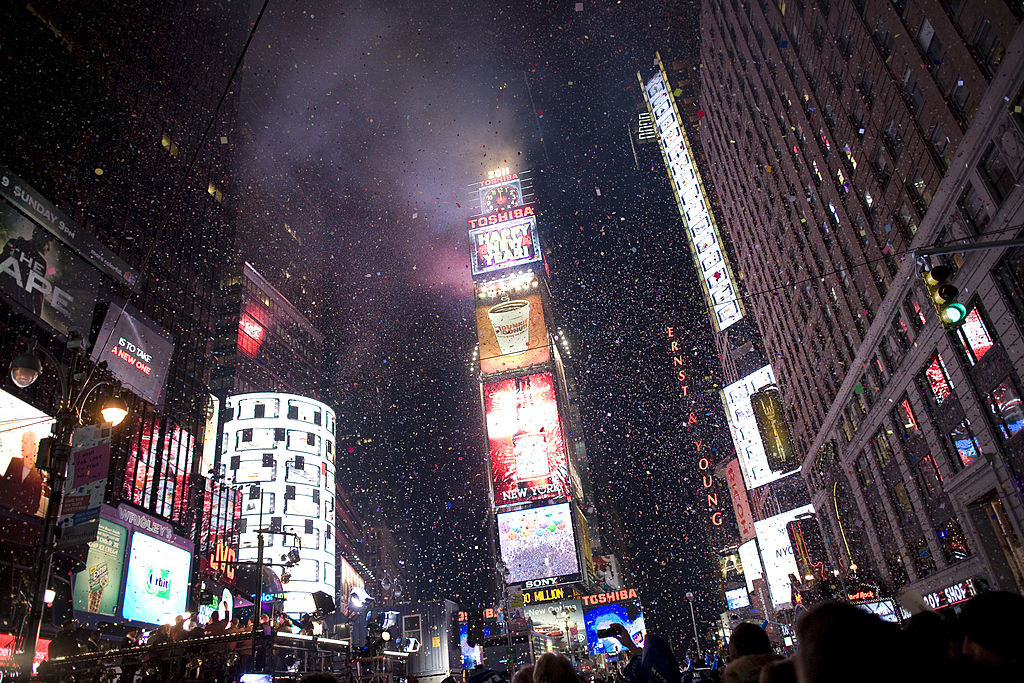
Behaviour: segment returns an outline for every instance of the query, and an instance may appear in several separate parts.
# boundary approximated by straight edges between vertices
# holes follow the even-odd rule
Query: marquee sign
[[[664,160],[670,174],[679,210],[683,220],[706,300],[712,312],[712,318],[716,331],[722,331],[740,320],[744,314],[731,268],[726,256],[724,245],[709,207],[708,199],[699,174],[670,89],[668,78],[659,59],[659,73],[646,83],[638,73],[650,112],[655,125]]]

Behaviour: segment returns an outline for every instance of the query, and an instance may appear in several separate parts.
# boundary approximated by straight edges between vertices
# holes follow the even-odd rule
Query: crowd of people
[[[789,659],[775,652],[768,634],[760,625],[742,622],[732,632],[723,666],[713,670],[683,669],[668,643],[655,634],[648,634],[642,651],[634,645],[624,630],[616,636],[631,655],[622,670],[610,672],[607,683],[695,683],[700,680],[721,683],[899,683],[916,682],[1024,683],[1024,596],[1006,592],[988,592],[970,599],[956,616],[927,611],[912,615],[901,627],[847,603],[825,603],[815,607],[798,619],[796,630],[798,649]],[[546,653],[532,666],[524,666],[514,673],[510,683],[587,683],[567,657],[553,653]],[[505,674],[480,666],[471,672],[466,683],[509,683]],[[333,683],[338,680],[328,674],[307,674],[302,683]],[[452,677],[442,683],[456,683]]]

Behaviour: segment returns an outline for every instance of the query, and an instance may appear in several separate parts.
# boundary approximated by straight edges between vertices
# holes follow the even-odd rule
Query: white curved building
[[[239,561],[257,560],[257,529],[263,528],[286,533],[264,534],[264,561],[278,573],[287,572],[291,578],[285,585],[285,612],[296,615],[316,610],[310,594],[318,590],[334,597],[336,584],[335,547],[335,414],[328,406],[316,400],[290,394],[268,392],[235,395],[227,398],[221,461],[227,482],[242,487],[243,506],[240,533]],[[282,557],[297,545],[301,543],[299,564],[287,569],[281,567]]]

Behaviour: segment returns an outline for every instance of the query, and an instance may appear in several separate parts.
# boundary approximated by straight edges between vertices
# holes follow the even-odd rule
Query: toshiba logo
[[[635,589],[625,589],[596,595],[586,595],[581,597],[585,606],[589,606],[612,603],[630,599],[639,599]]]

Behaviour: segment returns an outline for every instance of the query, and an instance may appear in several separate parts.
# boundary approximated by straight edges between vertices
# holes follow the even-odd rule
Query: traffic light
[[[927,289],[933,305],[943,326],[947,329],[954,329],[963,323],[967,314],[966,308],[956,300],[960,290],[949,282],[954,273],[952,268],[946,265],[938,265],[929,268],[926,264],[921,271],[921,276]]]

